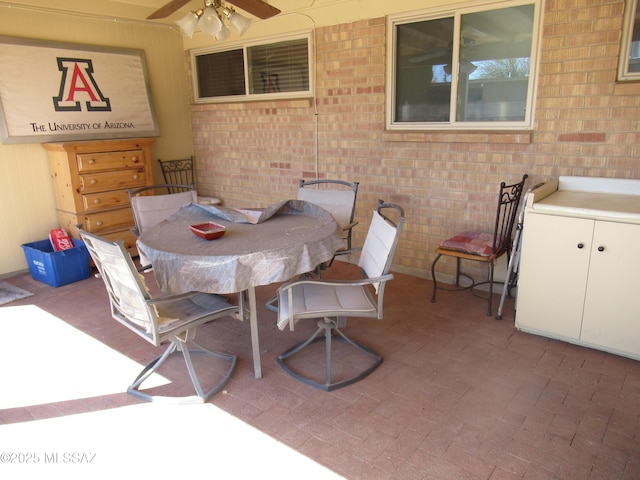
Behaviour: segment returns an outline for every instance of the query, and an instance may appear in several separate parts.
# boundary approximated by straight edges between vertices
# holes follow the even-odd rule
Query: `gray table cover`
[[[194,291],[223,294],[237,293],[253,287],[285,281],[312,270],[319,264],[330,260],[336,250],[344,246],[341,229],[330,213],[312,204],[297,200],[288,200],[265,209],[256,224],[247,223],[243,215],[229,208],[191,204],[184,207],[168,219],[144,231],[138,239],[138,249],[151,260],[159,287],[176,294]],[[223,237],[210,241],[200,238],[190,231],[189,226],[209,221],[224,225],[227,230]]]

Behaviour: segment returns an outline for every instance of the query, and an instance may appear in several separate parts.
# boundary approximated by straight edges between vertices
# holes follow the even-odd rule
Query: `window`
[[[618,73],[618,80],[640,80],[640,9],[637,0],[629,0],[626,4],[625,17],[624,21]]]
[[[192,63],[194,71],[194,85],[197,103],[239,101],[254,100],[273,97],[294,98],[311,96],[310,67],[311,56],[309,35],[277,40],[273,42],[238,46],[226,45],[221,48],[208,48],[192,52]]]
[[[390,37],[388,56],[387,129],[523,129],[533,127],[533,96],[537,64],[536,59],[540,9],[538,3],[500,2],[500,6],[472,4],[453,10],[425,11],[407,15],[389,17],[388,30]]]

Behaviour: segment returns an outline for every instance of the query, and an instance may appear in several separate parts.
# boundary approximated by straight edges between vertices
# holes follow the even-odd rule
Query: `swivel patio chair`
[[[178,193],[184,190],[178,186],[183,185],[195,185],[196,181],[195,174],[195,163],[192,155],[190,158],[171,160],[164,160],[158,159],[163,175],[165,183],[171,185],[169,189],[169,193]],[[221,200],[215,197],[203,196],[198,196],[197,203],[205,205],[217,205],[221,204]]]
[[[327,391],[348,386],[368,376],[383,362],[382,357],[372,349],[347,337],[342,331],[348,317],[383,318],[383,301],[386,282],[392,279],[393,275],[389,273],[397,243],[405,220],[404,211],[400,206],[381,202],[374,212],[369,230],[360,255],[358,265],[361,269],[362,278],[353,280],[301,279],[282,285],[278,290],[278,325],[282,330],[288,326],[292,331],[298,321],[304,319],[318,319],[318,328],[311,337],[278,356],[277,361],[288,374],[309,385]],[[345,344],[358,359],[356,364],[334,376],[332,358],[334,339]],[[325,344],[324,355],[324,373],[315,369],[319,364],[315,362],[307,362],[307,367],[293,366],[295,356],[306,357],[301,353],[309,346],[324,339]]]
[[[330,267],[335,256],[349,254],[352,249],[352,234],[353,228],[359,223],[354,218],[355,208],[359,182],[350,182],[330,179],[308,180],[300,179],[297,198],[319,206],[330,212],[334,217],[342,229],[345,242],[345,246],[336,252],[333,258],[326,267]]]
[[[178,295],[168,295],[152,298],[121,240],[113,242],[80,229],[80,234],[96,266],[108,292],[112,317],[144,339],[157,347],[168,341],[168,347],[163,354],[147,364],[127,390],[129,394],[147,401],[164,401],[178,403],[204,403],[224,387],[230,379],[236,364],[236,356],[220,352],[209,351],[194,342],[196,327],[219,318],[238,314],[238,307],[231,305],[216,295],[194,292]],[[154,374],[173,353],[181,352],[196,395],[174,397],[151,393],[153,388],[141,391],[142,384]],[[215,362],[207,362],[208,370],[216,372],[218,380],[212,388],[204,391],[192,362],[192,355],[203,355]]]
[[[359,222],[353,221],[359,182],[350,182],[339,180],[324,179],[316,180],[308,180],[300,179],[297,199],[311,203],[318,206],[331,213],[343,231],[344,247],[335,252],[331,260],[327,263],[316,266],[315,270],[304,275],[314,274],[320,277],[321,271],[331,266],[336,256],[354,253],[352,246],[352,230]],[[265,302],[265,306],[268,310],[277,311],[277,296],[273,296]]]
[[[483,284],[488,284],[488,300],[487,315],[492,316],[493,287],[494,283],[494,268],[499,258],[506,254],[510,254],[512,242],[512,233],[524,185],[528,175],[525,174],[518,183],[508,185],[503,181],[500,186],[495,222],[492,230],[466,231],[449,238],[441,243],[435,251],[436,256],[431,266],[431,270],[433,282],[432,303],[436,302],[436,293],[438,289],[447,290],[471,290]],[[436,273],[436,265],[442,256],[452,257],[456,259],[456,266],[455,285],[451,287],[445,287],[438,284]],[[468,260],[488,264],[488,281],[476,282],[471,276],[461,272],[461,260]],[[460,282],[461,277],[466,278],[469,283],[463,286]]]
[[[163,184],[144,187],[136,189],[128,189],[129,196],[135,224],[134,234],[138,236],[145,230],[168,218],[183,206],[197,202],[197,194],[193,185],[169,184]],[[141,252],[139,256],[141,269],[145,270],[151,268],[150,262]],[[175,193],[166,193],[167,191]]]

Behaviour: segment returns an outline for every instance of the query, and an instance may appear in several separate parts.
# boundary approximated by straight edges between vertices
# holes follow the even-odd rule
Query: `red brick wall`
[[[403,205],[408,218],[395,260],[395,269],[429,278],[434,247],[447,235],[459,230],[491,225],[499,182],[517,180],[524,172],[530,175],[529,185],[557,175],[574,175],[640,178],[637,162],[640,139],[640,83],[615,83],[624,5],[623,1],[546,0],[534,131],[530,132],[389,132],[384,129],[386,19],[378,18],[317,29],[317,113],[311,101],[252,102],[218,105],[193,105],[192,124],[199,188],[203,194],[214,194],[233,206],[264,206],[286,198],[295,198],[298,178],[313,178],[317,167],[320,176],[361,182],[356,216],[359,221],[355,242],[359,245],[366,234],[370,214],[378,198]],[[454,264],[440,267],[451,273]]]

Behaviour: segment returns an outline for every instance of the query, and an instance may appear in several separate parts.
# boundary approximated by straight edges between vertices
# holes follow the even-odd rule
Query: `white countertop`
[[[530,210],[542,213],[556,214],[605,220],[635,223],[640,223],[640,180],[602,178],[590,177],[559,177],[556,191],[538,200],[534,197],[537,190],[533,190],[534,198]]]

